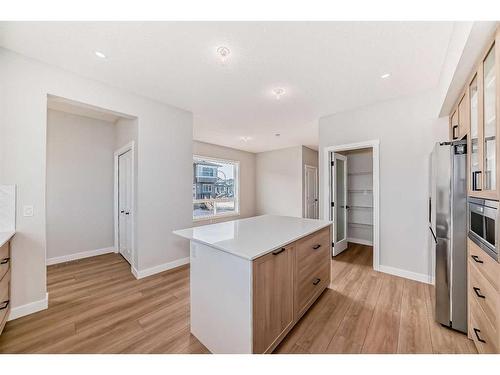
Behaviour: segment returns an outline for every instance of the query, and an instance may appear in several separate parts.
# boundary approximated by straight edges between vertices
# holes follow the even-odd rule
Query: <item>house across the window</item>
[[[234,215],[239,213],[238,194],[238,173],[239,163],[235,161],[218,160],[209,158],[195,157],[193,159],[193,219],[197,220],[228,215]]]

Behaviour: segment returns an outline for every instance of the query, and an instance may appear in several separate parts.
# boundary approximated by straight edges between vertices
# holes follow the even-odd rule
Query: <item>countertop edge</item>
[[[16,231],[2,231],[4,232],[0,232],[0,246],[2,246],[6,243],[12,239],[12,238],[16,233]]]
[[[290,243],[294,242],[307,236],[320,230],[332,225],[331,221],[330,223],[324,223],[320,225],[316,229],[308,231],[298,237],[296,236],[282,243],[274,245],[272,248],[264,250],[251,257],[242,254],[235,251],[230,251],[227,249],[208,242],[193,238],[180,233],[179,232],[183,230],[179,230],[173,231],[174,234],[181,237],[216,249],[238,257],[242,258],[246,260],[252,261],[273,251]]]

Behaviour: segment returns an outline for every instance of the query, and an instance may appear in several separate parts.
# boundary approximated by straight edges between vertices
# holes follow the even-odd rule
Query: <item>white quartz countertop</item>
[[[4,231],[0,232],[0,247],[4,245],[7,242],[14,236],[15,232],[16,231]]]
[[[251,260],[266,254],[282,246],[297,240],[332,224],[330,221],[281,216],[267,215],[255,217],[173,231],[173,233],[184,238],[207,245],[246,259]]]

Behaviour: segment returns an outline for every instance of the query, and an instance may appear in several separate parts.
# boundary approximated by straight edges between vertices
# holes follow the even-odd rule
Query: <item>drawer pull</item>
[[[482,339],[479,335],[479,334],[481,331],[479,329],[475,328],[473,328],[475,334],[477,339],[479,342],[486,343],[486,341]]]
[[[480,263],[484,263],[482,260],[481,261],[477,255],[471,255],[471,257],[475,262]]]
[[[313,285],[318,285],[321,280],[320,278],[316,278],[313,282]]]
[[[10,258],[5,258],[0,261],[0,265],[1,265],[5,264],[9,262]]]
[[[484,299],[486,298],[484,294],[483,296],[480,292],[480,288],[476,287],[473,287],[473,289],[476,294],[479,298],[484,298]]]
[[[313,246],[314,251],[315,250],[320,248],[322,246],[319,244],[317,244]]]
[[[277,255],[285,251],[285,248],[281,248],[280,250],[277,250],[271,253],[274,255]]]
[[[10,301],[8,300],[6,301],[4,301],[0,303],[0,310],[3,310],[7,308],[9,304]]]

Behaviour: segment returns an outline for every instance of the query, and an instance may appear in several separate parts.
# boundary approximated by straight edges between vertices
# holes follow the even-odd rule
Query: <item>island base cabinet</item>
[[[294,247],[285,247],[257,259],[253,263],[253,353],[263,353],[271,351],[277,343],[281,336],[286,334],[288,329],[293,323],[294,316],[293,309],[293,299]]]

